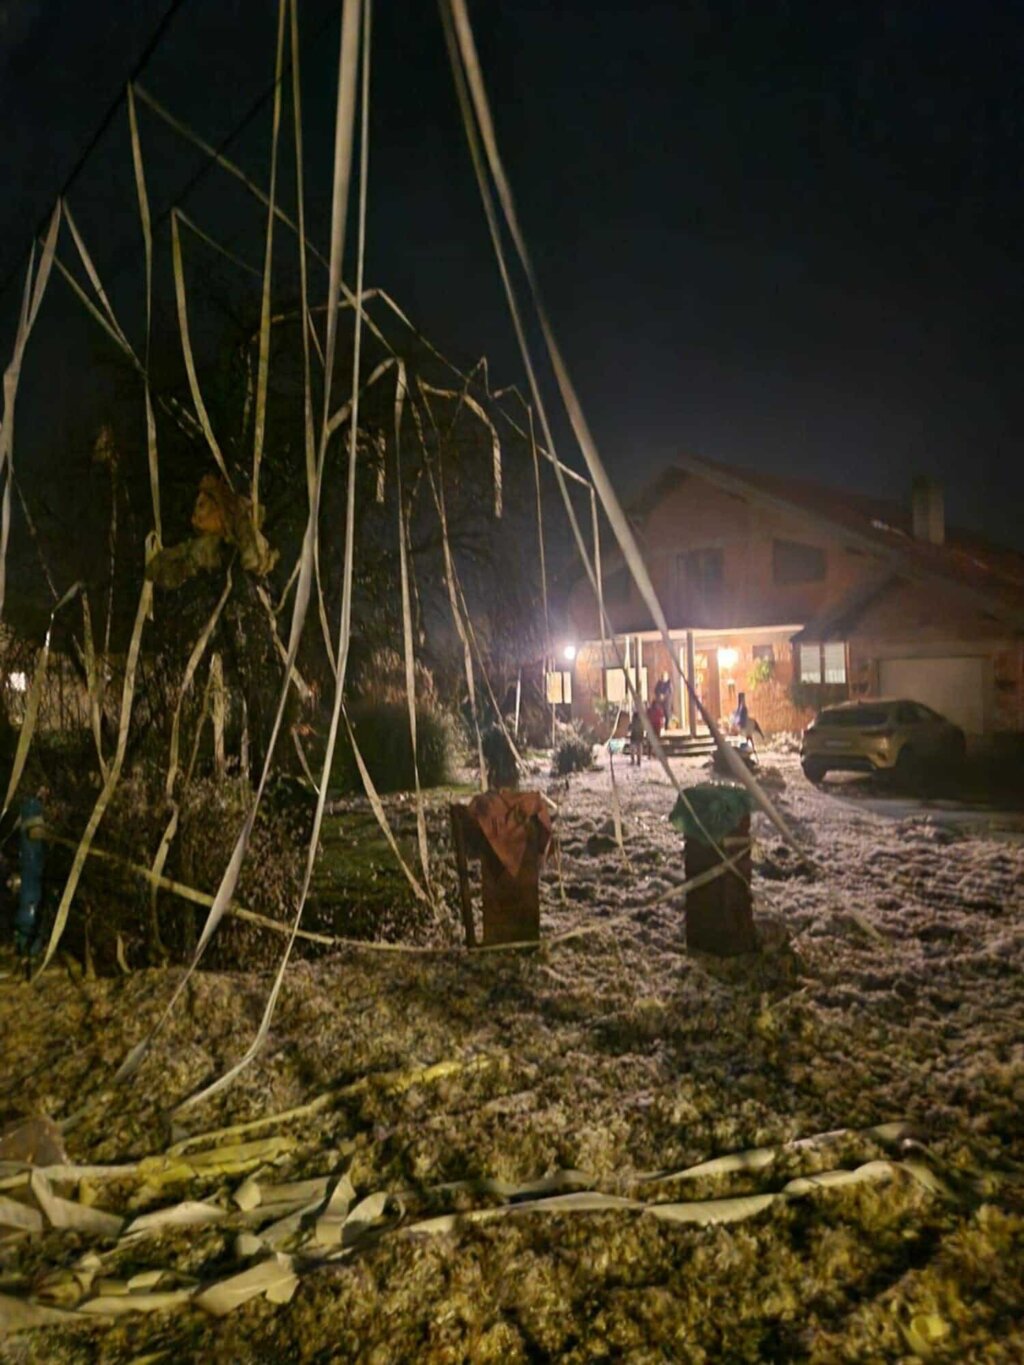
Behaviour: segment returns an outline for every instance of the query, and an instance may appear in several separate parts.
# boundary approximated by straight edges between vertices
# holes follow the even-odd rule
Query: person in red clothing
[[[660,741],[661,736],[665,723],[665,713],[661,702],[655,699],[647,709],[647,718],[651,729]],[[652,748],[648,742],[647,747],[649,756]]]

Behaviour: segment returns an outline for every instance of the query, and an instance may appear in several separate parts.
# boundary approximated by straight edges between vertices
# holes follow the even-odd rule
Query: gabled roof
[[[644,491],[630,510],[640,520],[665,496],[688,477],[697,477],[752,501],[812,520],[835,533],[841,533],[845,542],[878,557],[890,571],[920,581],[940,582],[953,592],[970,595],[981,609],[1024,630],[1024,554],[993,545],[978,534],[947,525],[944,545],[935,545],[913,538],[910,509],[894,502],[827,487],[813,482],[682,456]]]

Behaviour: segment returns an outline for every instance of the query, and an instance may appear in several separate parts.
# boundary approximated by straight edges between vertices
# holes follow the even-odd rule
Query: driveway
[[[958,791],[956,784],[946,784],[941,793],[899,791],[879,778],[855,774],[834,774],[816,788],[822,795],[851,808],[868,811],[891,820],[926,819],[943,828],[995,839],[1024,840],[1024,793],[990,788],[978,781],[961,784]]]

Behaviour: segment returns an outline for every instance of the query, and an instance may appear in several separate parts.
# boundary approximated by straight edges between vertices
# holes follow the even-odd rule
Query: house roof
[[[810,518],[844,535],[847,542],[878,556],[892,573],[934,582],[938,580],[954,591],[969,594],[996,618],[1009,620],[1018,628],[1024,628],[1024,554],[995,545],[975,533],[947,525],[944,545],[935,545],[913,538],[909,506],[807,481],[683,456],[648,487],[629,510],[641,521],[660,500],[689,476],[702,478],[730,491],[776,508]],[[873,598],[884,585],[876,579],[869,594]],[[845,609],[863,608],[867,602],[849,602]]]

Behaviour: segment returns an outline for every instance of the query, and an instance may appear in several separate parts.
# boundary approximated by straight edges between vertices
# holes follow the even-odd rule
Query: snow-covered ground
[[[628,865],[613,840],[607,772],[549,784],[561,807],[561,880],[552,865],[544,880],[544,936],[586,929],[535,954],[396,953],[350,949],[294,967],[283,992],[269,1047],[226,1093],[186,1116],[196,1132],[289,1109],[350,1085],[314,1114],[273,1126],[294,1141],[272,1174],[279,1181],[348,1169],[357,1192],[402,1191],[385,1234],[347,1261],[305,1270],[287,1307],[257,1301],[216,1323],[193,1309],[11,1339],[0,1350],[6,1360],[120,1360],[162,1350],[167,1360],[567,1361],[876,1361],[914,1359],[1018,1361],[1024,1357],[1024,846],[1001,835],[948,827],[915,806],[899,819],[805,782],[794,756],[766,754],[762,777],[814,866],[803,863],[757,815],[754,904],[764,950],[751,959],[692,958],[684,947],[682,840],[666,821],[675,793],[655,765],[617,765]],[[269,987],[265,975],[199,974],[133,1087],[113,1091],[112,1071],[166,1002],[174,974],[151,971],[89,984],[55,973],[33,988],[0,981],[0,1023],[5,1035],[8,1112],[85,1113],[66,1135],[74,1160],[109,1163],[164,1150],[172,1138],[168,1107],[245,1051]],[[445,1183],[492,1177],[519,1185],[559,1171],[580,1172],[576,1187],[667,1202],[780,1191],[790,1179],[879,1159],[895,1163],[878,1182],[815,1187],[729,1226],[679,1225],[630,1210],[521,1213],[428,1238],[401,1233],[402,1219],[496,1203],[494,1191],[437,1189]],[[234,1234],[219,1226],[150,1239],[139,1249],[111,1252],[109,1274],[166,1266],[205,1279],[235,1263]],[[0,1247],[0,1292],[28,1294],[44,1273],[82,1253],[55,1235]],[[108,1207],[139,1208],[188,1197],[227,1202],[234,1179],[214,1178],[160,1195],[114,1185],[102,1193]],[[652,1184],[646,1177],[749,1148],[783,1148],[763,1165]],[[406,1088],[372,1081],[384,1072],[446,1061],[477,1064]],[[804,1146],[781,1146],[819,1134],[903,1122],[897,1137],[854,1133]],[[686,784],[707,778],[701,763],[677,765]],[[444,855],[444,822],[437,810],[433,848]]]

